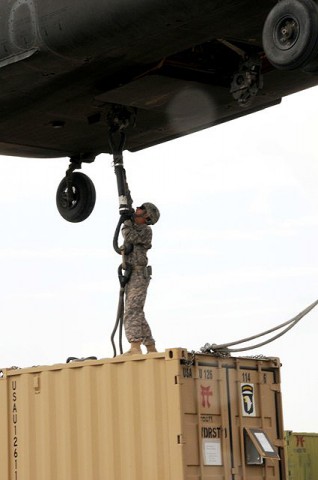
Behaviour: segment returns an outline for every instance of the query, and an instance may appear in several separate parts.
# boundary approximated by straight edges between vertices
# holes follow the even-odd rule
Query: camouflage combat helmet
[[[150,221],[148,223],[153,225],[154,224],[159,220],[160,214],[159,210],[153,203],[147,202],[145,203],[143,203],[140,208],[144,209],[145,210]]]

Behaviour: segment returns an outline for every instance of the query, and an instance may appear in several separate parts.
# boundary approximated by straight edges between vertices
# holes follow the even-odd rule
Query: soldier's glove
[[[134,219],[134,211],[130,210],[131,211],[126,211],[121,213],[121,215],[122,223],[127,220],[131,220],[133,223]]]

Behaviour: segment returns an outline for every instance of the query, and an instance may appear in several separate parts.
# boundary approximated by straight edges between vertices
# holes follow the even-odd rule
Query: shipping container
[[[288,458],[288,480],[318,480],[318,433],[298,433],[290,431],[286,431],[287,454]]]
[[[265,480],[286,480],[284,436],[280,384],[280,361],[276,358],[265,359],[245,358],[219,358],[212,355],[190,353],[180,348],[147,355],[121,356],[111,359],[76,361],[70,363],[20,369],[2,369],[0,381],[0,480]]]

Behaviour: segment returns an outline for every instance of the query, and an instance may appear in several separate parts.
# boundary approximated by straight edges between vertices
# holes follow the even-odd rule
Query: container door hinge
[[[183,436],[184,435],[180,434],[178,435],[177,436],[177,443],[180,444],[185,444],[185,442],[183,438]]]
[[[182,385],[183,383],[183,382],[180,375],[175,375],[174,380],[175,385]]]
[[[275,440],[274,444],[276,447],[280,447],[282,448],[286,446],[285,440],[283,439],[278,439],[276,440]]]
[[[272,384],[271,386],[271,390],[277,392],[281,392],[281,385],[279,384]]]
[[[40,377],[41,376],[37,375],[33,377],[33,382],[34,392],[35,394],[39,394],[40,392]]]

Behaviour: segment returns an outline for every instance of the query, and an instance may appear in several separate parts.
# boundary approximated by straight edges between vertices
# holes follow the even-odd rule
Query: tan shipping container
[[[318,480],[318,433],[310,433],[286,431],[287,452],[288,460],[288,480]]]
[[[280,363],[278,359],[220,358],[205,354],[191,354],[183,349],[169,349],[162,353],[77,362],[22,369],[2,369],[0,383],[0,432],[1,437],[0,460],[0,480],[266,480],[286,480],[284,439],[280,385]]]

